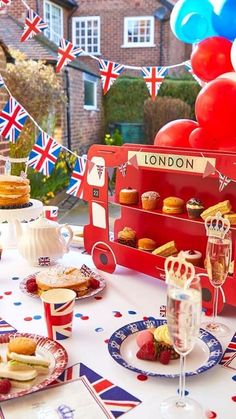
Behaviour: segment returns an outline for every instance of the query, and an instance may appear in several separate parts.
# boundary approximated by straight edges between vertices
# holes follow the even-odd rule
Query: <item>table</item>
[[[178,379],[171,379],[150,377],[145,381],[141,381],[137,378],[137,374],[122,367],[111,358],[107,348],[107,341],[114,331],[126,324],[143,319],[145,316],[159,317],[159,309],[161,304],[165,304],[166,296],[166,286],[164,282],[125,268],[118,266],[114,274],[100,273],[106,279],[107,285],[100,300],[93,298],[76,301],[75,313],[72,338],[61,341],[69,356],[69,366],[77,362],[82,362],[100,374],[142,400],[141,404],[127,413],[125,417],[139,419],[159,418],[158,410],[160,402],[170,396],[175,395],[178,384]],[[18,331],[46,335],[46,328],[43,316],[41,301],[22,293],[19,288],[20,280],[37,271],[36,267],[31,267],[18,253],[16,249],[3,250],[2,259],[0,263],[0,316],[14,326]],[[217,417],[217,419],[232,419],[236,417],[236,402],[231,399],[236,395],[236,372],[218,365],[212,369],[198,376],[186,378],[186,387],[192,397],[201,403],[205,411],[215,412],[217,416],[209,413],[205,417]],[[62,263],[80,267],[84,263],[94,269],[91,257],[83,253],[78,249],[72,249],[69,253],[64,256]],[[235,330],[235,309],[228,307],[224,310],[224,320],[232,330],[232,334],[221,341],[224,350]]]

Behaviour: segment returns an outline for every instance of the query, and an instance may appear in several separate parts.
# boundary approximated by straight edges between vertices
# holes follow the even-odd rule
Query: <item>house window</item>
[[[100,17],[88,16],[90,17],[74,17],[72,21],[73,22],[72,31],[73,44],[74,44],[83,49],[85,53],[89,54],[93,54],[97,55],[100,54]]]
[[[144,16],[142,17],[125,17],[124,22],[124,47],[145,47],[154,46],[154,16]]]
[[[84,86],[84,107],[85,109],[92,110],[97,109],[97,78],[86,73],[83,74]]]
[[[58,45],[59,45],[60,41],[60,40],[63,36],[63,12],[62,8],[51,2],[47,0],[45,0],[44,5],[44,19],[48,24],[49,27],[44,32],[45,35],[52,41]]]

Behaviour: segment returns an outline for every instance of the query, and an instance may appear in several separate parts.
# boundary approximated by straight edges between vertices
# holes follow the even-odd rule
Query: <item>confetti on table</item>
[[[75,317],[80,318],[84,315],[81,313],[77,313],[76,312]]]
[[[33,320],[32,317],[25,317],[24,320],[27,321],[32,321]]]
[[[143,374],[139,374],[138,376],[137,374],[137,379],[141,381],[146,381],[148,378],[148,376]]]
[[[206,418],[211,419],[213,419],[217,417],[217,414],[213,411],[209,411],[209,410],[205,412]]]
[[[133,315],[137,314],[137,312],[132,310],[130,310],[129,309],[128,314]]]
[[[36,315],[32,318],[35,320],[38,320],[42,318],[42,316],[40,315]]]
[[[19,280],[19,277],[12,277],[12,280]]]
[[[97,332],[101,332],[105,330],[101,327],[99,327],[94,330]]]
[[[19,306],[23,304],[20,302],[15,302],[13,303],[15,306]]]
[[[89,318],[89,316],[81,316],[81,320],[88,320]]]
[[[8,291],[4,292],[4,294],[8,296],[12,294],[12,291]]]

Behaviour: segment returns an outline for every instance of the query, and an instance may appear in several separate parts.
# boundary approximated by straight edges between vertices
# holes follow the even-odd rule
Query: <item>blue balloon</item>
[[[214,28],[219,35],[233,41],[236,37],[236,0],[214,0],[215,5],[214,6],[214,13],[212,19],[212,23]]]
[[[177,38],[183,42],[192,44],[197,43],[205,38],[210,37],[217,35],[212,25],[213,6],[210,0],[179,0],[174,7],[171,14],[170,20],[170,24],[172,31]]]

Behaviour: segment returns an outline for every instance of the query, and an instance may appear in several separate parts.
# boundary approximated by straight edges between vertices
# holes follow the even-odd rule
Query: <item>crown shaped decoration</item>
[[[164,266],[165,270],[166,277],[166,281],[167,283],[171,281],[175,282],[179,282],[180,279],[184,284],[184,288],[187,288],[193,279],[195,275],[195,269],[193,265],[185,260],[185,259],[182,252],[181,251],[177,257],[171,256],[166,258]]]
[[[208,216],[205,220],[205,225],[207,236],[211,236],[223,239],[228,232],[230,228],[230,221],[227,219],[223,218],[221,212],[217,212],[216,215],[212,216]]]

